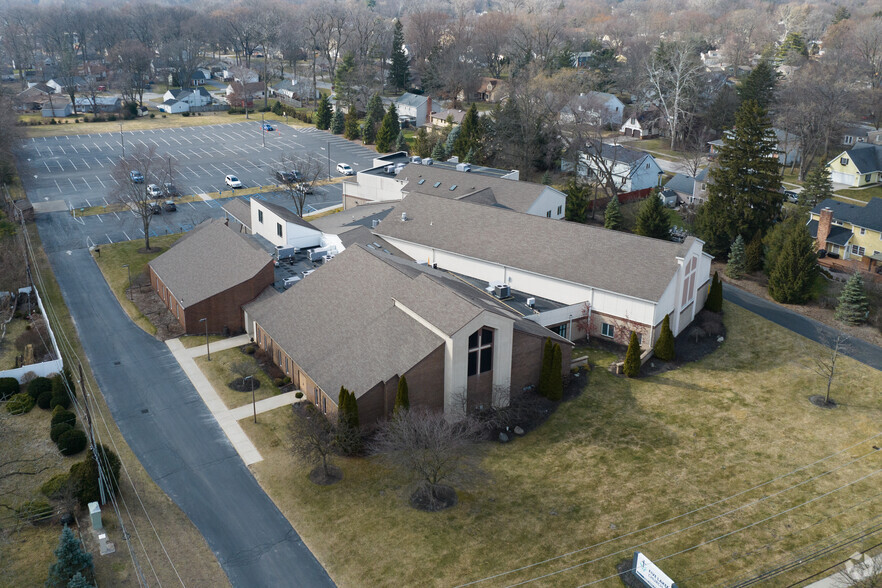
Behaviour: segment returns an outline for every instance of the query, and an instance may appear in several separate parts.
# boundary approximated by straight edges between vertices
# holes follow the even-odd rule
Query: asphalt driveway
[[[124,437],[149,474],[195,524],[218,559],[234,587],[333,586],[331,579],[272,501],[266,495],[242,461],[165,345],[142,331],[125,315],[87,250],[60,251],[56,244],[49,258],[94,373],[109,408]],[[41,226],[41,235],[48,242],[52,242],[51,225]]]

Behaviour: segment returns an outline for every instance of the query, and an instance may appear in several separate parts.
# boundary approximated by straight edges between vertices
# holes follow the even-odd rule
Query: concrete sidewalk
[[[257,463],[263,459],[238,422],[239,420],[268,411],[297,402],[294,391],[264,399],[253,405],[247,405],[233,409],[228,408],[196,363],[195,358],[207,355],[208,351],[218,352],[248,344],[250,340],[247,334],[208,344],[208,350],[205,345],[189,348],[185,347],[178,338],[166,341],[167,346],[198,393],[246,465]]]

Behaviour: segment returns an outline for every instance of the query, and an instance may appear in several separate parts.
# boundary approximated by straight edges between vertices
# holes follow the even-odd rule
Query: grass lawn
[[[28,321],[21,319],[14,319],[6,325],[6,332],[5,336],[0,343],[0,371],[15,368],[15,358],[21,353],[16,346],[16,339],[25,332]],[[24,312],[28,311],[25,306]]]
[[[93,254],[100,269],[111,289],[128,315],[137,325],[150,334],[155,334],[156,329],[128,298],[126,292],[129,285],[129,270],[133,281],[143,271],[147,263],[165,251],[184,235],[182,234],[170,234],[151,238],[151,247],[160,249],[150,253],[138,253],[145,246],[142,239],[100,246],[100,254]],[[128,264],[128,269],[122,266]]]
[[[227,407],[231,409],[251,403],[251,392],[239,392],[228,387],[227,384],[240,376],[231,370],[231,365],[238,361],[246,361],[250,363],[252,368],[256,369],[256,377],[260,384],[255,390],[255,400],[259,401],[278,394],[279,390],[265,372],[259,368],[253,356],[242,353],[237,347],[212,354],[211,362],[207,360],[206,356],[196,358],[197,365],[206,376]]]
[[[206,339],[204,335],[184,335],[179,338],[180,341],[185,348],[193,348],[201,345],[205,345]],[[210,344],[211,343],[224,340],[226,337],[219,335],[215,335],[209,334],[208,339]]]
[[[649,379],[627,380],[598,369],[592,371],[583,395],[566,403],[539,429],[509,444],[486,443],[476,448],[487,474],[459,490],[459,505],[435,515],[416,511],[406,505],[407,482],[374,459],[336,459],[345,476],[336,486],[316,487],[306,480],[309,469],[290,456],[290,407],[263,414],[259,424],[241,423],[266,460],[251,466],[257,478],[340,586],[458,585],[607,541],[601,545],[477,585],[506,586],[578,565],[534,584],[540,586],[576,586],[611,576],[618,561],[631,558],[636,545],[654,561],[731,532],[728,537],[662,561],[663,570],[683,586],[709,586],[744,575],[867,518],[868,506],[855,506],[878,493],[878,480],[871,478],[803,507],[796,506],[866,475],[882,466],[882,455],[865,443],[841,456],[728,501],[646,531],[642,528],[734,495],[877,434],[882,413],[878,391],[882,388],[882,373],[847,359],[840,359],[842,369],[832,392],[841,407],[825,411],[809,403],[807,395],[822,392],[823,384],[806,366],[819,347],[742,309],[726,305],[727,340],[720,349],[700,362]],[[775,586],[804,577],[842,558],[840,552],[774,580]],[[870,456],[784,493],[786,488],[865,454]],[[778,492],[782,494],[704,524],[698,523]],[[745,530],[737,530],[790,508],[795,510]]]
[[[230,586],[226,576],[201,535],[189,520],[156,485],[132,453],[112,419],[80,345],[75,328],[41,246],[35,225],[31,224],[28,229],[36,251],[35,277],[55,332],[65,334],[60,341],[65,362],[74,365],[82,359],[84,374],[90,387],[96,436],[118,454],[124,467],[120,480],[121,485],[119,501],[127,531],[133,534],[131,542],[144,572],[156,580],[156,585]],[[43,585],[61,530],[58,525],[14,528],[4,514],[0,516],[0,588]],[[133,588],[140,585],[117,519],[112,509],[106,508],[102,514],[103,523],[117,550],[114,555],[98,556],[98,547],[87,531],[83,533],[88,548],[94,555],[97,585]],[[25,451],[54,446],[48,436],[49,413],[36,408],[29,414],[14,417],[9,423],[0,424],[4,448],[11,447],[13,437],[24,443]],[[28,499],[38,497],[38,486],[52,473],[48,471],[41,475],[9,478],[15,493],[0,488],[0,502],[8,503],[21,497]],[[58,463],[54,473],[66,470],[71,464],[84,458],[85,452],[68,458],[57,455]],[[86,530],[88,514],[80,511],[77,515]],[[176,570],[169,563],[166,553],[170,554]]]
[[[670,140],[658,139],[649,139],[630,142],[625,144],[636,149],[657,152],[662,154],[675,160],[679,160],[682,156],[682,153],[670,149]]]
[[[868,202],[873,198],[882,198],[882,184],[862,189],[844,189],[836,191],[835,194],[853,199],[861,200],[867,202]]]

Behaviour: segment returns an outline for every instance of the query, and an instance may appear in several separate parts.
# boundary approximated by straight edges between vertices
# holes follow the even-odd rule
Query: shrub
[[[61,422],[51,426],[50,433],[50,437],[53,442],[58,443],[60,436],[73,428],[69,423],[65,422]]]
[[[191,113],[189,111],[185,111],[181,113],[182,115],[182,117],[189,117]]]
[[[70,480],[70,476],[69,473],[61,473],[54,476],[41,485],[40,490],[41,493],[48,498],[53,498],[57,497],[63,488],[67,485]]]
[[[273,379],[273,382],[276,387],[282,387],[284,384],[284,379],[279,377]]]
[[[70,479],[77,491],[77,497],[81,505],[85,506],[90,502],[99,501],[100,495],[98,477],[98,469],[92,455],[70,467]],[[118,486],[120,462],[115,453],[103,445],[98,445],[97,452],[110,468],[105,468],[110,478],[108,482],[110,491],[115,493]]]
[[[295,394],[295,398],[300,399],[302,399],[304,395],[303,396],[303,392],[298,390]]]
[[[52,386],[52,381],[48,378],[38,376],[29,382],[27,388],[27,393],[36,401],[45,392],[49,392],[51,398]]]
[[[630,378],[638,377],[641,365],[640,362],[640,347],[636,333],[632,330],[623,368],[623,374]]]
[[[670,328],[669,315],[666,315],[663,320],[659,337],[655,345],[654,350],[655,356],[664,361],[671,361],[675,359],[674,337]]]
[[[114,114],[109,114],[106,120],[110,122],[112,122],[116,121],[118,117]]]
[[[60,423],[68,423],[72,427],[74,427],[76,423],[76,415],[74,412],[60,408],[53,412],[51,420],[51,425],[53,426]]]
[[[16,510],[16,515],[20,521],[29,522],[47,518],[53,514],[53,509],[47,501],[43,500],[32,500],[21,504]]]
[[[552,358],[551,369],[549,375],[548,389],[547,396],[550,400],[559,401],[562,399],[563,391],[562,368],[562,355],[560,345],[555,343],[552,349]]]
[[[57,407],[61,407],[65,409],[69,408],[71,404],[71,401],[67,394],[59,394],[61,395],[52,394],[50,401],[49,408],[54,409]]]
[[[86,448],[87,442],[87,437],[84,431],[77,429],[71,429],[60,435],[56,444],[63,455],[68,456],[73,455],[82,451]]]
[[[287,376],[286,375],[283,379],[283,383],[286,385],[291,383],[291,378]]]
[[[155,119],[155,114],[153,113],[149,113],[149,118],[153,119],[154,117]]]
[[[718,313],[722,311],[723,302],[722,285],[717,272],[715,271],[705,304],[705,308],[710,311]]]
[[[244,348],[244,352],[249,355],[254,355],[256,351],[256,347],[253,345],[249,345]]]
[[[7,403],[6,408],[7,412],[14,415],[23,414],[28,412],[34,407],[34,401],[31,396],[25,393],[14,394]]]
[[[0,400],[4,400],[16,394],[20,393],[20,384],[16,378],[4,377],[0,379]]]
[[[49,410],[53,396],[51,391],[45,391],[38,396],[36,403],[40,408],[45,410]]]

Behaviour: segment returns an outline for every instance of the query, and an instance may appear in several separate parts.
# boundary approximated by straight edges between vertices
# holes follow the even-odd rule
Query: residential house
[[[463,277],[477,287],[503,285],[515,299],[508,306],[571,341],[587,335],[627,344],[631,330],[637,333],[645,350],[654,344],[663,318],[670,315],[670,325],[675,335],[683,331],[703,306],[709,284],[711,256],[703,252],[703,242],[691,236],[680,243],[644,237],[594,226],[520,213],[497,207],[411,193],[374,229],[374,233],[410,257]]]
[[[592,61],[594,55],[594,51],[582,51],[580,52],[573,52],[570,57],[570,61],[573,67],[578,68],[582,68],[589,67]]]
[[[607,169],[611,173],[618,188],[623,192],[629,192],[658,187],[660,183],[663,172],[651,154],[628,148],[622,145],[602,143],[588,143],[579,155],[579,164],[576,172],[584,176],[601,175],[605,176]]]
[[[450,124],[457,125],[462,124],[466,111],[458,109],[443,109],[436,112],[431,112],[430,121],[431,126],[440,128],[449,126]]]
[[[259,81],[259,73],[251,69],[241,68],[236,68],[234,69],[226,69],[222,71],[223,81],[233,81],[241,83],[255,83]]]
[[[62,99],[58,99],[53,103],[51,104],[47,102],[42,108],[41,113],[42,117],[52,118],[53,117],[61,118],[69,116],[73,113],[73,105],[69,101],[62,103]]]
[[[300,106],[301,93],[305,93],[308,98],[309,90],[298,80],[294,80],[286,78],[271,86],[269,90],[270,95],[278,98],[289,104],[293,104],[296,108]]]
[[[54,94],[67,94],[67,87],[71,85],[73,86],[76,92],[81,92],[87,87],[87,81],[82,76],[75,76],[70,79],[66,79],[54,78],[49,80],[46,85],[52,88]]]
[[[528,319],[498,299],[444,271],[388,254],[370,246],[352,245],[287,292],[252,303],[245,308],[249,332],[262,350],[324,414],[336,415],[339,390],[344,386],[356,397],[361,423],[371,425],[392,415],[399,379],[407,377],[410,407],[441,411],[454,418],[466,411],[508,405],[510,393],[536,387],[541,373],[543,347],[548,338],[561,346],[562,372],[567,374],[573,343]]]
[[[168,90],[163,96],[164,102],[157,106],[158,109],[164,112],[173,114],[198,109],[211,104],[212,100],[210,93],[203,87],[188,89],[176,89]]]
[[[50,94],[54,93],[54,89],[46,84],[42,83],[29,84],[27,89],[22,91],[15,95],[14,99],[14,103],[17,109],[22,110],[41,110],[45,104],[49,103]],[[59,103],[62,100],[58,99]]]
[[[282,206],[251,198],[249,225],[252,233],[262,237],[274,245],[277,249],[293,247],[300,249],[321,246],[324,237],[323,233],[292,211]]]
[[[855,144],[849,149],[841,153],[826,164],[830,170],[832,182],[852,187],[859,187],[875,183],[882,182],[882,145],[860,142]]]
[[[824,249],[828,255],[846,260],[855,260],[864,270],[871,271],[874,266],[882,262],[882,198],[874,197],[865,207],[832,199],[826,199],[811,210],[808,227],[812,237],[816,239],[819,249]]]
[[[169,99],[158,105],[157,104],[157,109],[168,114],[176,114],[185,112],[189,112],[190,108],[189,104],[186,102],[173,99]]]
[[[194,71],[193,71],[190,77],[190,86],[200,86],[204,84],[211,79],[212,75],[210,70],[206,68],[198,68]]]
[[[638,111],[632,110],[624,117],[625,119],[620,128],[620,133],[627,137],[631,137],[643,139],[647,139],[656,137],[660,135],[661,116],[656,108]]]
[[[707,71],[722,71],[726,69],[727,65],[723,52],[719,50],[710,50],[707,52],[700,52],[700,58]]]
[[[94,100],[94,106],[97,113],[118,113],[122,108],[122,101],[119,97],[113,96],[96,96]],[[76,98],[77,111],[83,113],[89,113],[93,112],[93,102],[90,97],[82,96]]]
[[[866,124],[846,124],[842,131],[842,145],[849,146],[862,142],[866,142],[870,133],[876,131],[874,126]]]
[[[230,229],[221,218],[204,222],[177,242],[168,251],[148,263],[151,286],[188,334],[239,332],[244,328],[242,305],[252,301],[274,282],[274,263],[272,257],[251,239]]]
[[[684,174],[679,173],[674,175],[664,186],[664,189],[674,191],[677,195],[679,204],[688,204],[699,205],[704,203],[707,199],[708,168],[704,168],[694,177]]]
[[[800,141],[800,137],[782,129],[776,128],[772,128],[776,138],[774,148],[777,152],[777,156],[778,160],[781,165],[790,165],[799,164],[801,160]],[[724,139],[719,139],[708,142],[709,150],[709,156],[713,157],[717,155],[724,144]],[[725,134],[731,135],[732,131],[726,131]]]
[[[624,104],[615,95],[603,92],[592,91],[587,93],[582,93],[572,98],[560,111],[560,121],[566,123],[583,123],[596,126],[611,126],[618,127],[622,125],[624,108]]]
[[[264,97],[264,84],[261,82],[254,82],[242,83],[237,81],[233,81],[226,87],[225,94],[230,105],[236,107],[253,106],[253,99],[260,99]]]
[[[432,109],[432,101],[430,97],[406,92],[395,101],[396,109],[400,120],[407,120],[414,126],[418,127],[426,125],[430,122],[430,116]]]
[[[500,79],[488,77],[481,77],[478,82],[478,87],[472,92],[467,95],[461,90],[457,96],[458,101],[473,102],[498,102],[504,99],[507,95],[507,91],[505,83]]]

